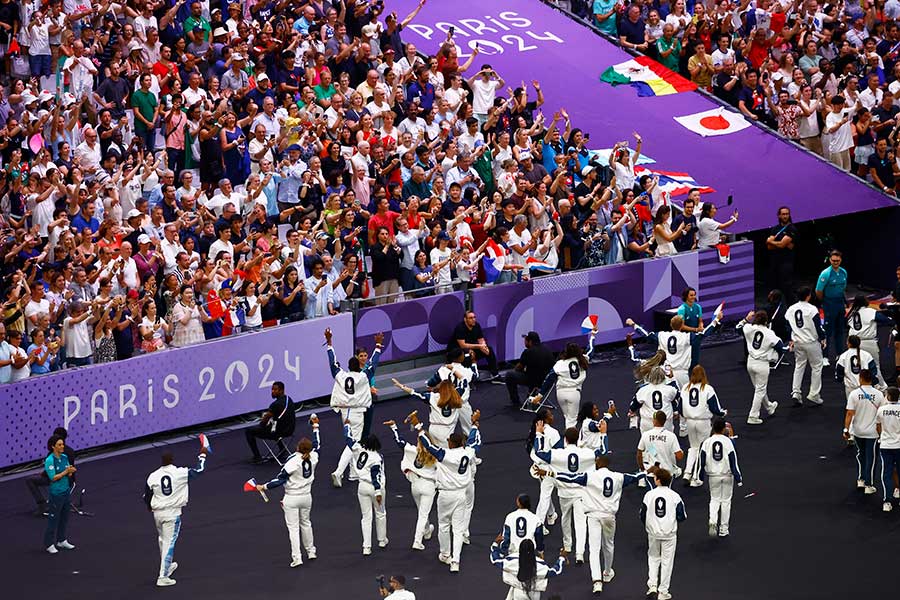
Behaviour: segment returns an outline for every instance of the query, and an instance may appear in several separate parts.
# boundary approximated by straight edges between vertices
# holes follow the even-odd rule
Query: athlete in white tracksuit
[[[376,535],[379,547],[383,548],[387,546],[386,481],[384,475],[383,459],[380,453],[381,445],[377,437],[371,435],[358,442],[353,438],[349,424],[345,424],[345,441],[352,454],[351,468],[358,481],[357,495],[361,511],[362,549],[363,555],[371,555],[372,523],[374,518]]]
[[[394,379],[393,383],[398,387],[412,396],[428,404],[430,409],[428,423],[428,432],[434,442],[441,447],[448,447],[448,438],[456,430],[461,414],[462,401],[454,384],[449,379],[439,380],[433,391],[423,393],[418,392]]]
[[[429,518],[436,494],[435,480],[436,474],[435,458],[422,446],[410,444],[404,441],[400,436],[396,423],[392,421],[385,422],[391,429],[395,443],[399,446],[403,453],[401,464],[401,469],[411,485],[411,493],[417,508],[417,518],[412,546],[413,550],[424,550],[423,540],[430,540],[435,527],[429,522]]]
[[[465,354],[461,349],[455,348],[448,352],[449,363],[440,367],[436,373],[426,382],[426,386],[433,391],[438,387],[440,381],[447,380],[451,381],[455,387],[462,401],[462,405],[459,411],[459,418],[458,422],[464,434],[468,435],[471,428],[473,410],[469,401],[475,373],[472,369],[464,366]]]
[[[148,507],[152,511],[157,531],[160,554],[160,564],[157,585],[161,587],[175,585],[176,581],[170,577],[177,567],[177,563],[173,561],[175,546],[180,534],[182,509],[187,505],[189,496],[189,481],[200,475],[205,470],[206,452],[202,449],[195,468],[178,467],[173,464],[174,460],[173,455],[167,452],[162,455],[162,466],[150,474],[147,480],[143,497]]]
[[[554,414],[551,409],[545,407],[538,410],[534,418],[529,436],[526,441],[527,450],[534,466],[540,468],[549,469],[549,464],[540,459],[535,452],[534,443],[537,438],[535,429],[538,422],[544,422],[544,435],[541,439],[541,450],[564,447],[561,435],[552,425],[555,419]],[[538,477],[532,468],[529,472],[534,477],[540,481],[540,497],[535,513],[542,523],[546,521],[550,525],[555,524],[558,515],[551,496],[556,489],[556,482],[550,477]]]
[[[590,551],[589,558],[594,593],[602,592],[604,582],[610,582],[615,574],[613,566],[616,520],[623,488],[646,477],[643,473],[633,475],[620,473],[610,470],[608,454],[594,458],[596,470],[576,475],[560,472],[553,474],[561,481],[583,486],[581,494],[587,521]]]
[[[845,388],[845,394],[848,398],[860,385],[859,373],[864,369],[869,370],[873,383],[878,383],[878,368],[873,356],[866,351],[861,349],[861,340],[856,336],[848,336],[848,349],[837,358],[835,365],[835,378],[843,381]]]
[[[683,477],[685,481],[690,481],[690,486],[697,487],[702,485],[699,475],[699,456],[702,443],[710,436],[711,422],[714,416],[725,417],[726,411],[722,409],[713,386],[708,383],[705,369],[700,365],[696,365],[692,371],[690,383],[682,390],[680,407],[682,416],[687,428],[689,447]]]
[[[868,352],[873,358],[876,364],[880,366],[880,351],[878,341],[877,327],[879,323],[888,324],[893,324],[893,320],[880,312],[870,307],[866,296],[861,294],[856,296],[847,317],[849,335],[856,335],[860,340],[861,349]]]
[[[574,428],[567,429],[564,435],[565,447],[540,451],[544,431],[543,423],[539,422],[536,426],[535,453],[542,461],[549,464],[552,471],[569,473],[574,475],[586,472],[592,469],[595,457],[605,453],[605,449],[592,449],[578,446],[578,431]],[[577,562],[583,562],[586,543],[586,524],[581,493],[578,485],[557,480],[557,490],[560,501],[562,521],[563,547],[568,553],[574,550]],[[572,529],[574,519],[574,540]]]
[[[637,449],[638,468],[646,472],[655,465],[665,469],[675,477],[681,473],[677,463],[683,459],[684,455],[676,435],[671,431],[665,428],[667,417],[663,411],[657,411],[653,416],[653,428],[642,433]]]
[[[699,474],[701,479],[708,483],[710,494],[709,517],[709,535],[724,537],[728,536],[731,510],[731,504],[734,482],[742,486],[742,477],[738,464],[736,452],[732,441],[726,434],[726,422],[720,417],[713,422],[713,435],[705,440],[701,448]]]
[[[668,600],[672,597],[669,591],[677,541],[678,523],[687,519],[685,507],[680,495],[669,487],[672,480],[672,474],[663,468],[654,473],[656,487],[646,493],[641,504],[640,515],[648,536],[648,595],[656,593],[657,600]]]
[[[805,287],[798,290],[799,301],[788,308],[785,317],[790,327],[791,338],[789,347],[793,350],[795,358],[791,395],[795,406],[802,406],[802,381],[808,364],[810,368],[810,383],[807,401],[820,406],[823,402],[820,396],[822,384],[823,350],[825,335],[818,308],[809,303],[811,288]]]
[[[688,383],[691,360],[691,343],[703,337],[719,324],[719,315],[701,332],[687,332],[681,330],[684,322],[680,315],[676,315],[670,320],[671,331],[665,332],[654,332],[648,331],[630,319],[626,319],[626,326],[633,326],[635,330],[649,339],[658,343],[659,348],[663,349],[667,355],[667,363],[671,368],[679,389],[684,387]]]
[[[334,381],[329,405],[341,415],[342,423],[349,424],[351,435],[354,440],[360,440],[363,432],[366,412],[372,408],[372,395],[370,381],[379,362],[382,346],[377,344],[367,364],[362,366],[356,357],[351,357],[348,362],[348,371],[342,370],[331,344],[331,330],[327,328],[325,333],[329,363]],[[341,487],[343,478],[352,457],[349,447],[344,447],[335,470],[331,475],[332,486]],[[351,481],[355,476],[351,470]]]
[[[748,374],[754,387],[754,394],[747,422],[752,425],[763,424],[759,413],[764,406],[771,417],[774,415],[779,403],[769,401],[767,391],[768,378],[770,373],[769,358],[770,354],[773,350],[780,354],[786,351],[784,343],[768,326],[768,316],[765,310],[751,312],[736,325],[736,329],[742,332],[745,338],[748,353],[747,364]]]
[[[311,418],[313,439],[303,438],[299,440],[296,453],[292,454],[285,462],[280,472],[271,481],[257,486],[260,491],[273,489],[284,486],[284,496],[282,501],[285,523],[288,530],[292,558],[291,567],[296,567],[303,564],[301,549],[301,538],[309,560],[316,559],[316,551],[311,520],[312,497],[311,492],[319,457],[320,439],[318,419],[315,415]]]
[[[439,560],[450,565],[450,572],[459,572],[464,533],[467,526],[466,505],[466,491],[474,482],[474,472],[476,453],[482,443],[478,423],[478,410],[473,415],[473,423],[467,440],[459,433],[453,433],[449,440],[449,448],[445,449],[434,445],[425,433],[415,414],[410,415],[410,420],[417,429],[420,443],[437,459],[436,472],[436,486],[438,490],[438,525],[440,548]]]
[[[549,579],[562,574],[565,557],[559,557],[555,565],[551,567],[542,559],[537,557],[534,546],[529,540],[525,540],[522,545],[519,553],[503,554],[499,543],[493,542],[491,549],[491,560],[493,564],[502,570],[503,582],[510,588],[505,600],[540,600],[542,592],[546,591]]]
[[[534,544],[536,552],[542,554],[544,550],[543,523],[531,510],[531,498],[526,494],[520,494],[516,499],[516,510],[512,511],[505,518],[500,543],[500,548],[502,555],[517,554],[520,544],[527,539]]]
[[[558,404],[565,417],[565,428],[576,426],[581,402],[581,391],[586,375],[588,360],[580,346],[571,342],[566,348],[547,375],[539,391],[531,400],[536,403],[548,395],[555,384]]]
[[[648,383],[638,388],[630,406],[631,413],[637,412],[640,417],[640,428],[643,433],[653,428],[653,414],[658,411],[666,413],[666,428],[674,432],[674,416],[679,410],[679,405],[682,400],[676,380],[668,384],[665,372],[662,367],[653,367],[647,377]]]

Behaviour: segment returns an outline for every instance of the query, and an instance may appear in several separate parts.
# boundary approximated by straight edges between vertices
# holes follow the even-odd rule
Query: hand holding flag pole
[[[265,502],[270,502],[264,489],[266,489],[264,485],[257,484],[255,478],[251,478],[244,484],[243,489],[244,492],[249,492],[258,491],[262,497]]]

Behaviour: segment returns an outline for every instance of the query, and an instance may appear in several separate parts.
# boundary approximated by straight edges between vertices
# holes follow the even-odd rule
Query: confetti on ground
[[[824,460],[827,459],[827,456],[821,455],[823,456],[819,456],[819,460],[820,459]]]
[[[745,499],[752,497],[756,495],[756,492],[752,492],[744,496]]]

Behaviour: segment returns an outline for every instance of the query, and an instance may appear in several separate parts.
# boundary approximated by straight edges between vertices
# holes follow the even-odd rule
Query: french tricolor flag
[[[482,260],[483,264],[487,283],[494,283],[499,277],[505,264],[505,252],[502,246],[492,239],[488,243],[485,249],[485,255]]]
[[[206,454],[211,454],[211,445],[208,436],[202,432],[199,436],[199,438],[203,452],[208,453]]]
[[[682,195],[686,195],[692,188],[698,188],[701,193],[710,193],[715,191],[712,187],[701,185],[692,177],[688,173],[653,170],[639,165],[635,169],[635,173],[638,178],[643,175],[658,176],[659,178],[657,189],[660,193],[665,193],[670,197]]]
[[[530,271],[533,271],[543,273],[553,273],[556,269],[547,263],[533,257],[528,257],[526,260],[526,265]]]

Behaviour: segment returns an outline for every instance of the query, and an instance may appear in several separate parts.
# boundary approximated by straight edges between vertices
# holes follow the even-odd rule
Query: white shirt
[[[876,416],[876,422],[881,425],[880,445],[882,449],[900,449],[900,404],[896,403],[887,403],[878,408]]]
[[[877,412],[880,407],[887,403],[883,394],[877,389],[871,386],[865,385],[858,388],[848,395],[846,409],[855,411],[850,426],[850,433],[855,437],[870,439],[877,438],[876,424]]]
[[[315,470],[319,459],[318,452],[314,450],[310,453],[308,458],[304,458],[299,452],[292,454],[284,464],[283,469],[289,476],[288,480],[285,484],[285,495],[307,495],[311,493],[311,487],[315,478]]]
[[[596,454],[595,449],[573,445],[568,445],[563,448],[550,449],[550,465],[553,471],[570,475],[576,475],[593,471]],[[581,496],[580,485],[557,480],[557,490],[560,498],[572,498]]]
[[[46,297],[39,300],[41,301],[30,300],[26,306],[24,311],[24,315],[26,318],[26,333],[30,335],[32,331],[35,327],[29,317],[45,313],[49,315],[50,311],[50,302]]]
[[[829,133],[829,151],[833,153],[843,152],[853,147],[852,128],[851,122],[847,121],[834,132]],[[826,129],[830,129],[840,123],[843,118],[842,113],[837,113],[833,112],[829,112],[825,120]]]
[[[877,334],[876,311],[869,307],[864,307],[860,309],[853,311],[848,320],[850,335],[856,335],[862,340],[877,340]]]
[[[449,262],[439,269],[434,279],[436,285],[448,285],[452,283],[450,263]],[[451,252],[448,248],[443,251],[436,247],[430,251],[430,259],[431,265],[435,265],[445,260],[451,256]]]
[[[842,353],[838,359],[836,364],[842,366],[844,370],[844,381],[845,387],[849,390],[854,390],[860,386],[859,378],[859,374],[862,369],[868,369],[870,364],[874,361],[873,357],[865,350],[851,348]]]
[[[722,476],[733,475],[736,479],[740,479],[740,471],[738,466],[736,454],[732,440],[725,435],[715,434],[703,441],[700,450],[706,476]]]
[[[690,368],[691,356],[691,333],[683,331],[664,331],[657,334],[660,348],[664,349],[667,355],[667,363],[674,371],[686,371]]]
[[[150,474],[146,482],[147,487],[152,491],[151,508],[157,517],[175,517],[181,514],[181,510],[188,503],[189,495],[189,481],[191,469],[184,467],[178,467],[174,465],[166,465],[157,469]],[[201,456],[196,471],[201,472],[205,465],[205,457]]]
[[[643,454],[644,462],[651,466],[658,463],[660,467],[665,469],[672,473],[677,467],[676,453],[681,450],[677,437],[672,431],[659,427],[655,427],[642,434],[637,447]]]
[[[557,374],[557,389],[574,389],[581,390],[584,381],[586,377],[586,371],[581,366],[577,358],[571,358],[560,360],[555,363],[552,370]]]
[[[796,343],[815,343],[819,341],[819,327],[816,326],[816,322],[819,318],[819,313],[818,309],[808,302],[800,301],[790,306],[787,310],[786,315],[786,319],[791,329],[791,338]]]
[[[526,263],[526,259],[532,255],[532,251],[528,246],[531,242],[532,238],[532,234],[526,226],[521,233],[516,232],[515,228],[509,230],[509,240],[508,245],[510,248],[510,263],[524,267]],[[525,254],[520,254],[513,249],[512,246],[520,246],[525,247]]]
[[[765,326],[756,324],[744,324],[743,331],[750,359],[760,361],[768,361],[770,351],[783,342],[772,330]]]
[[[718,244],[720,239],[720,235],[719,231],[720,223],[711,218],[703,218],[698,221],[698,248],[705,248],[712,247]]]
[[[589,515],[602,516],[615,516],[618,511],[625,478],[624,474],[616,472],[605,467],[586,474],[586,484],[583,489],[582,496],[585,513]]]
[[[435,480],[438,490],[462,490],[468,487],[474,478],[476,451],[471,447],[466,446],[449,449],[444,449],[443,459],[438,461]]]
[[[868,87],[859,94],[859,101],[864,107],[870,111],[875,107],[881,104],[883,96],[883,92],[880,88],[876,88],[874,91]]]
[[[647,384],[640,387],[635,394],[635,399],[640,406],[639,412],[641,420],[647,423],[652,423],[653,414],[658,411],[665,413],[667,417],[665,428],[671,431],[673,428],[673,418],[674,410],[673,405],[679,393],[678,389],[674,385],[664,384]]]
[[[93,354],[90,342],[91,330],[89,323],[90,318],[80,321],[82,322],[74,323],[72,317],[68,317],[64,320],[65,340],[66,353],[69,358],[84,358],[89,357]]]
[[[543,526],[542,521],[534,513],[527,509],[518,509],[508,514],[504,520],[503,532],[505,537],[509,539],[508,554],[516,554],[522,541],[527,540],[535,541],[535,533],[538,528]]]
[[[699,384],[689,384],[683,388],[681,401],[682,415],[688,419],[695,419],[708,421],[713,418],[713,413],[709,406],[711,399],[720,414],[724,412],[719,404],[715,390],[712,385],[707,384],[703,387]]]
[[[351,463],[352,472],[358,478],[360,483],[370,483],[378,489],[383,490],[384,486],[383,460],[381,455],[377,452],[365,449],[361,444],[355,442],[351,449],[353,456]],[[373,479],[373,467],[380,467],[377,471],[377,475]]]
[[[473,93],[472,104],[474,113],[479,114],[486,115],[493,104],[496,94],[496,90],[500,88],[500,81],[491,79],[485,82],[482,77],[478,77],[472,82],[471,86]]]
[[[681,513],[686,517],[686,513],[683,502],[679,494],[667,486],[659,486],[648,492],[643,499],[643,503],[646,513],[645,528],[649,537],[667,539],[676,538],[678,526],[677,515],[680,506]]]

